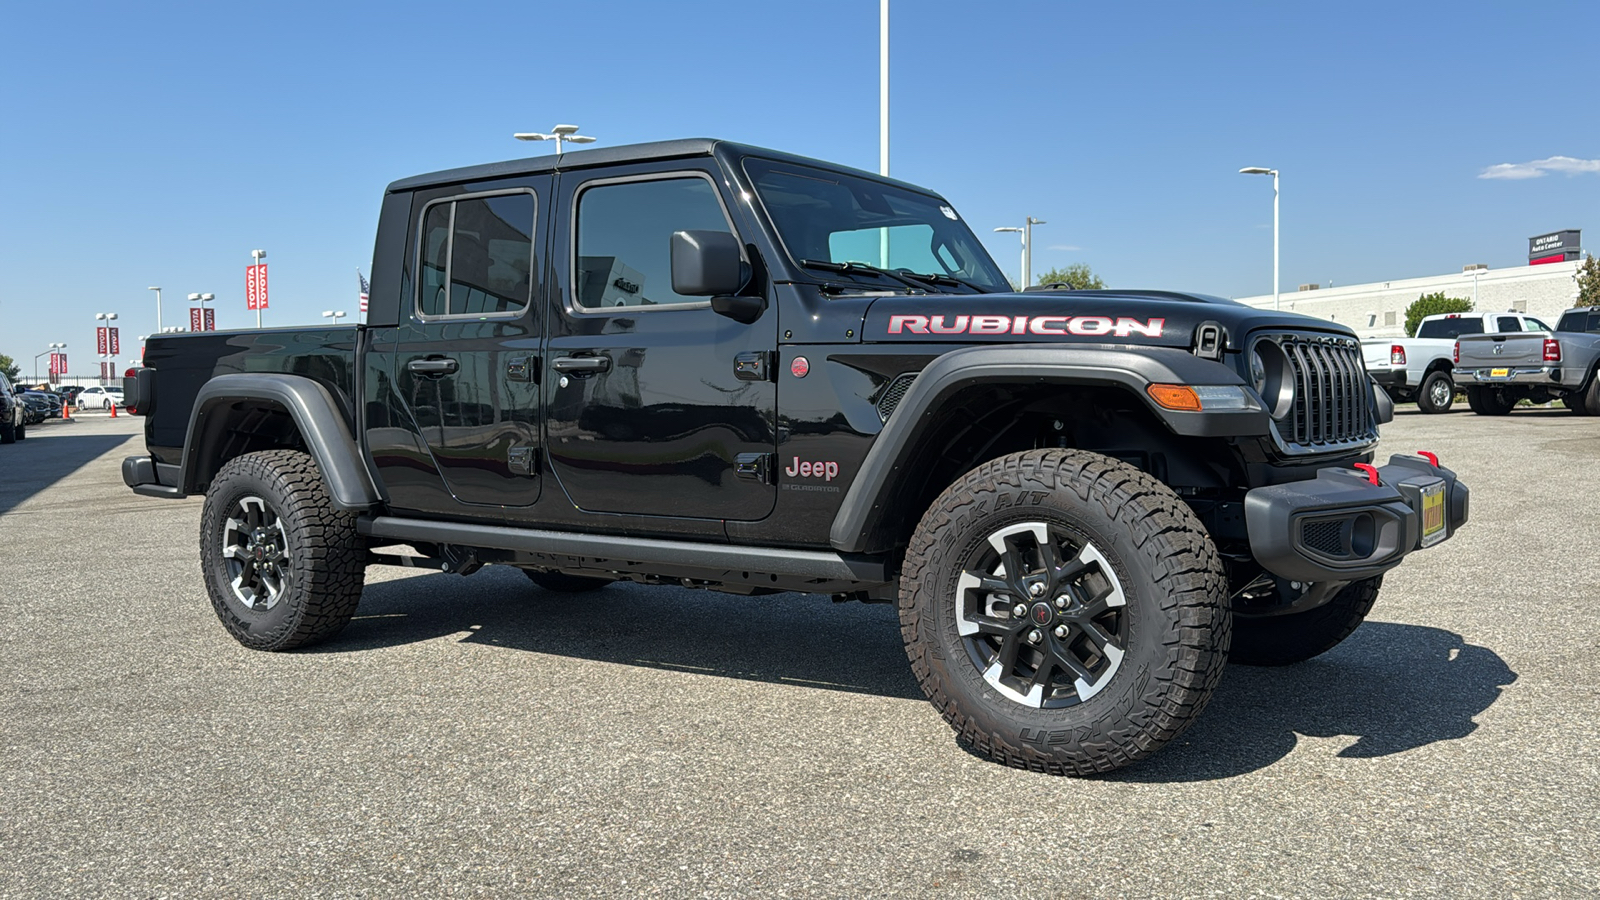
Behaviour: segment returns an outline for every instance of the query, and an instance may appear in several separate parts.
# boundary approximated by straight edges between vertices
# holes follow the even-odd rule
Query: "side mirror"
[[[738,241],[733,235],[725,232],[706,230],[675,231],[671,237],[671,276],[673,292],[683,296],[713,296],[735,294],[745,283],[745,274]]]

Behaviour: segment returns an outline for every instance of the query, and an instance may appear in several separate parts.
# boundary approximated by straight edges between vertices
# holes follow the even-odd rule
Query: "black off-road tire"
[[[924,515],[911,540],[902,571],[899,604],[903,636],[914,673],[929,699],[969,747],[1004,764],[1051,774],[1082,775],[1110,771],[1148,757],[1187,728],[1207,704],[1225,667],[1231,634],[1226,579],[1216,550],[1199,520],[1169,488],[1143,472],[1102,455],[1074,450],[1035,450],[1008,455],[979,466],[944,491]],[[1025,629],[1035,621],[1061,623],[1067,619],[1035,619],[1039,607],[1060,589],[1075,592],[1068,610],[1092,608],[1078,597],[1106,595],[1079,591],[1085,584],[1104,585],[1108,566],[1125,601],[1113,621],[1122,641],[1115,665],[1105,653],[1087,697],[1081,685],[1069,696],[1059,666],[1046,674],[1055,692],[1035,706],[1009,695],[987,677],[975,649],[972,629],[1008,627],[1005,610],[1016,590],[985,593],[988,582],[974,582],[968,565],[1007,531],[1044,527],[1064,570],[1083,563],[1087,550],[1067,559],[1077,538],[1098,551],[1095,573],[1067,589],[1051,575],[1043,592],[1018,599],[1035,605],[1017,619]],[[1073,647],[1065,641],[1045,647],[1016,643],[1013,658]],[[977,638],[1002,642],[987,667],[992,673],[1006,655],[1004,639],[983,631]],[[1017,551],[1018,570],[1035,579],[1027,556]],[[1006,580],[1004,564],[992,570],[991,579]],[[1057,634],[1054,624],[1046,624],[1045,642]],[[967,612],[976,599],[987,614]]]
[[[1568,405],[1572,408],[1584,415],[1595,416],[1600,416],[1600,372],[1592,373],[1588,384],[1581,394],[1574,398],[1578,406]]]
[[[1417,405],[1422,413],[1444,413],[1450,410],[1454,401],[1455,387],[1449,373],[1441,370],[1435,370],[1426,375],[1417,393]]]
[[[1366,618],[1375,602],[1382,584],[1382,575],[1349,584],[1338,592],[1328,603],[1303,612],[1272,616],[1236,614],[1233,619],[1233,640],[1229,662],[1251,666],[1285,666],[1308,660],[1332,649],[1352,634]]]
[[[1590,414],[1584,401],[1585,399],[1582,394],[1574,394],[1570,393],[1562,397],[1561,402],[1567,409],[1580,416],[1586,416]]]
[[[352,618],[362,592],[366,548],[356,529],[356,514],[334,508],[315,460],[305,453],[288,449],[243,454],[225,464],[207,491],[200,532],[202,570],[214,609],[225,628],[242,644],[253,649],[280,651],[314,644],[337,634]],[[247,605],[232,584],[234,577],[223,551],[225,534],[242,501],[260,499],[276,518],[286,551],[278,568],[281,593],[268,609]]]
[[[1488,416],[1503,416],[1509,414],[1516,404],[1516,398],[1503,389],[1476,387],[1467,387],[1465,390],[1470,410],[1476,414]]]
[[[26,427],[11,421],[0,423],[0,444],[13,444],[20,436]]]
[[[560,572],[542,572],[524,569],[524,574],[537,586],[543,590],[558,593],[578,593],[601,589],[613,583],[611,579],[573,575]]]

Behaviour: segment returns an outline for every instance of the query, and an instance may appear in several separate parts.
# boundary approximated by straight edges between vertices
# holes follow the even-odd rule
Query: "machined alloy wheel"
[[[925,513],[911,538],[901,570],[899,604],[902,632],[912,669],[928,698],[970,749],[1008,765],[1054,774],[1102,773],[1148,757],[1184,731],[1205,706],[1224,670],[1232,630],[1226,578],[1213,543],[1192,510],[1166,485],[1121,461],[1079,450],[1054,449],[1017,452],[983,463],[946,488]]]
[[[1453,404],[1455,393],[1455,386],[1449,374],[1442,371],[1429,372],[1425,378],[1418,394],[1418,404],[1421,411],[1428,413],[1440,413],[1449,411]]]
[[[235,502],[233,511],[223,528],[221,553],[230,579],[230,587],[236,600],[247,609],[258,611],[270,610],[282,599],[286,584],[292,573],[289,541],[281,520],[275,510],[260,496],[244,496]]]
[[[1062,526],[1039,520],[1004,526],[975,547],[957,583],[957,627],[971,661],[998,693],[1023,706],[1058,709],[1089,700],[1109,684],[1126,656],[1125,593],[1115,570],[1092,542]]]

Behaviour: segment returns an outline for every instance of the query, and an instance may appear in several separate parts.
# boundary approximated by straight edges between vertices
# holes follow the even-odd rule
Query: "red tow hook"
[[[1418,450],[1416,454],[1428,460],[1434,468],[1439,468],[1439,460],[1437,454],[1431,452]]]
[[[1365,473],[1370,483],[1375,486],[1380,484],[1380,481],[1377,467],[1370,464],[1358,464],[1353,464],[1353,467]]]

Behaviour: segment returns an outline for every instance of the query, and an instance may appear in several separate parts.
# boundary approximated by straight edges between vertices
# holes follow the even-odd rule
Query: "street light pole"
[[[99,313],[95,314],[96,321],[105,321],[107,343],[104,353],[97,352],[98,360],[101,364],[102,374],[101,380],[103,384],[108,380],[105,376],[106,368],[105,363],[108,357],[114,365],[114,356],[111,352],[110,337],[110,329],[114,327],[112,323],[118,318],[118,314],[114,313]]]
[[[157,330],[159,333],[162,329],[162,320],[161,287],[155,286],[151,286],[146,289],[156,293],[157,313]]]
[[[528,141],[537,141],[554,140],[556,147],[556,156],[559,157],[562,151],[562,144],[563,140],[570,143],[579,144],[593,143],[597,138],[591,136],[575,134],[581,126],[566,124],[558,124],[552,128],[552,133],[516,133],[512,136],[517,140]]]
[[[1273,182],[1274,199],[1273,208],[1274,217],[1273,226],[1273,278],[1274,310],[1281,310],[1281,297],[1279,259],[1279,170],[1261,167],[1246,167],[1239,170],[1240,174],[1265,175],[1271,175]]]
[[[1024,262],[1025,270],[1023,274],[1023,290],[1031,285],[1032,270],[1031,259],[1032,245],[1031,230],[1034,225],[1048,224],[1043,220],[1028,216],[1025,221],[1023,242]]]
[[[890,173],[889,150],[889,0],[880,0],[880,175],[888,177]],[[889,264],[890,250],[889,229],[880,227],[880,267],[887,268]]]
[[[1025,229],[1021,227],[1009,226],[1007,227],[997,227],[992,230],[997,233],[1016,233],[1022,236],[1022,253],[1020,263],[1021,268],[1019,272],[1018,289],[1022,288],[1022,273],[1026,272],[1028,264],[1027,247],[1025,233]]]
[[[330,311],[332,310],[322,312],[321,316],[333,319],[333,325],[338,325],[338,320],[346,316],[346,311]]]
[[[35,355],[33,362],[33,374],[35,383],[40,383],[37,374],[37,363],[40,357],[45,355],[52,354],[68,346],[62,342],[51,342],[47,350]]]

